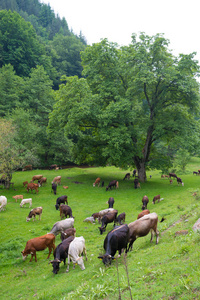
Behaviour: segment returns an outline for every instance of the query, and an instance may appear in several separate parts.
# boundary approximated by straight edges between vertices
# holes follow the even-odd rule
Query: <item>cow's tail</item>
[[[162,222],[166,220],[163,216],[160,222]]]

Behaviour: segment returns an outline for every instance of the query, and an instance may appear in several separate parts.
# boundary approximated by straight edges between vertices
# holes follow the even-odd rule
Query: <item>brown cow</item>
[[[42,180],[40,179],[44,176],[42,175],[34,175],[32,178],[31,182],[33,182],[37,180],[40,181],[38,180]]]
[[[39,189],[38,191],[39,185],[38,184],[32,183],[28,183],[27,188],[28,193],[30,189],[33,193],[33,190],[35,190],[38,195],[38,193]]]
[[[124,176],[123,180],[128,179],[129,181],[130,177],[130,173],[126,173],[125,178]]]
[[[60,215],[61,219],[65,216],[66,219],[67,217],[68,216],[71,218],[73,218],[72,211],[71,207],[67,205],[63,204],[61,204],[60,207]]]
[[[121,226],[124,222],[125,224],[125,221],[126,213],[124,212],[120,214],[116,217],[117,223],[119,223]]]
[[[93,213],[92,216],[96,222],[96,218],[97,220],[99,217],[99,212],[97,213]]]
[[[57,176],[53,179],[52,183],[56,183],[57,185],[60,184],[61,184],[61,176]]]
[[[12,197],[12,198],[16,200],[16,203],[18,199],[24,200],[23,199],[23,195],[16,195]]]
[[[155,204],[156,201],[160,202],[160,195],[158,195],[153,198],[153,202],[151,203]]]
[[[173,177],[177,178],[177,175],[174,173],[169,173],[169,178]]]
[[[60,236],[62,241],[70,236],[74,236],[75,238],[76,233],[76,229],[74,228],[67,228],[69,229],[65,229],[62,233],[61,231],[61,236]]]
[[[142,199],[143,207],[142,205],[142,210],[143,210],[147,209],[147,205],[149,201],[148,197],[145,195]]]
[[[101,221],[102,223],[100,228],[99,226],[100,234],[104,234],[102,233],[105,232],[106,228],[108,223],[110,223],[114,222],[114,226],[116,224],[117,220],[116,218],[117,216],[118,211],[117,210],[113,210],[113,211],[106,214],[102,217]]]
[[[98,184],[98,188],[99,187],[101,179],[98,177],[93,184],[93,187],[97,186],[95,185]]]
[[[26,166],[21,170],[23,171],[32,170],[32,165],[28,165]]]
[[[157,229],[158,217],[156,213],[151,213],[147,215],[146,215],[139,219],[133,222],[128,225],[129,229],[129,243],[128,252],[130,248],[132,249],[133,242],[139,237],[141,237],[146,236],[151,230],[151,238],[150,242],[152,242],[154,235],[155,232],[156,236],[156,244],[158,244],[159,238],[159,232]]]
[[[27,222],[30,221],[30,220],[33,216],[33,221],[35,221],[36,215],[39,215],[39,220],[41,220],[41,216],[43,208],[41,207],[36,207],[38,208],[33,208],[29,213],[28,217],[26,219]]]
[[[43,185],[41,184],[47,183],[47,178],[46,177],[42,177],[39,181],[38,179],[38,183],[41,187]]]
[[[28,183],[28,181],[24,181],[23,184],[24,188]]]
[[[32,254],[31,255],[30,263],[32,261],[33,255],[35,258],[35,262],[37,262],[36,253],[36,251],[41,251],[46,249],[47,248],[49,249],[49,253],[47,259],[49,258],[53,248],[54,251],[55,249],[55,235],[53,234],[47,234],[45,235],[31,239],[28,241],[27,242],[25,248],[21,253],[24,261],[28,255],[28,254]]]
[[[145,215],[150,214],[150,211],[148,210],[143,210],[140,214],[139,212],[137,219],[139,219]]]

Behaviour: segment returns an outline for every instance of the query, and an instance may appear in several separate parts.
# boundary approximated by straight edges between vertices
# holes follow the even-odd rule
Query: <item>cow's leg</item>
[[[150,242],[152,242],[154,237],[154,234],[155,230],[153,229],[151,229],[151,237]]]
[[[156,228],[156,244],[158,244],[159,238],[159,232]]]
[[[66,272],[69,272],[69,270],[70,258],[68,254],[68,264]]]
[[[86,258],[86,262],[88,260],[86,250],[85,246],[83,249],[83,253],[84,252]]]
[[[48,260],[52,251],[52,246],[47,247],[49,248],[49,253],[47,258]]]
[[[135,240],[136,240],[135,236],[134,238],[130,239],[129,246],[127,252],[130,250],[130,247],[132,251],[132,246]]]

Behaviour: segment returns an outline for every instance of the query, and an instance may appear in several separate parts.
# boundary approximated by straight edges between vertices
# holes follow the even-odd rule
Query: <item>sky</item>
[[[170,41],[169,48],[176,56],[181,53],[186,54],[197,52],[195,59],[200,62],[200,19],[199,15],[200,9],[200,1],[198,0],[149,0],[124,0],[122,1],[116,0],[40,0],[41,3],[49,4],[54,11],[56,15],[58,14],[60,18],[64,17],[68,24],[70,30],[72,29],[75,34],[79,35],[80,31],[86,39],[87,44],[91,45],[98,42],[102,39],[107,38],[109,42],[116,42],[119,46],[131,44],[131,36],[133,32],[139,36],[141,31],[148,35],[152,36],[160,33],[164,34],[164,37]]]

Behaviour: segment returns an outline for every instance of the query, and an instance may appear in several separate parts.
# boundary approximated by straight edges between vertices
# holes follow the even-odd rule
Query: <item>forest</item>
[[[170,41],[161,34],[149,36],[142,32],[138,38],[133,32],[131,45],[119,47],[116,43],[103,39],[98,43],[89,46],[81,31],[78,37],[68,27],[67,20],[56,15],[50,6],[35,0],[0,0],[0,171],[11,181],[13,171],[22,169],[26,164],[32,164],[34,168],[46,168],[52,164],[64,165],[71,164],[98,166],[112,165],[123,168],[136,168],[141,182],[145,181],[147,169],[160,169],[164,173],[170,170],[174,172],[178,168],[184,171],[191,156],[199,155],[199,81],[199,62],[195,60],[195,53],[173,56],[170,50]]]

